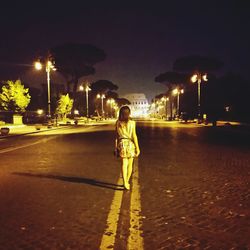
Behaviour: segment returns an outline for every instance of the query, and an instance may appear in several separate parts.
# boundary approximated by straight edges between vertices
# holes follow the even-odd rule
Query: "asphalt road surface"
[[[138,122],[137,126],[141,155],[135,160],[130,192],[123,190],[119,160],[113,156],[114,136],[114,125],[108,125],[84,127],[80,126],[0,140],[0,249],[120,249],[241,249],[250,249],[250,222],[249,218],[250,196],[249,188],[250,160],[250,132],[236,128],[217,128],[186,125],[180,126],[150,122]]]

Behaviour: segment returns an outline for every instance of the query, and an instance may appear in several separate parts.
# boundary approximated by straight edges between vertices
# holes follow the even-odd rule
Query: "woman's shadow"
[[[105,182],[93,179],[81,177],[67,176],[55,175],[51,174],[33,173],[18,172],[14,172],[11,174],[20,176],[31,177],[42,178],[53,179],[68,182],[77,183],[81,183],[96,186],[110,189],[115,190],[124,190],[123,185],[121,185]]]

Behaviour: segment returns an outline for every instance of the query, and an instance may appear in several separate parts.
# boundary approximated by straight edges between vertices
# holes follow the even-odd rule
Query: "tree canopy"
[[[158,82],[168,84],[182,84],[186,82],[187,82],[188,76],[185,74],[180,73],[171,71],[169,71],[164,73],[163,73],[154,78],[156,82]]]
[[[2,86],[2,93],[0,93],[0,103],[2,107],[6,110],[16,112],[24,112],[27,106],[29,105],[31,97],[29,94],[29,89],[24,87],[20,80],[13,81],[9,80]]]
[[[104,94],[108,92],[109,91],[116,91],[118,88],[119,87],[110,81],[108,80],[99,80],[97,81],[92,83],[91,86],[92,91],[96,93],[99,92],[97,93],[102,93]]]
[[[125,98],[116,98],[116,102],[118,105],[120,107],[124,105],[128,105],[132,103],[131,102]]]
[[[73,84],[74,88],[73,89],[74,95],[77,90],[77,85],[80,78],[85,76],[94,74],[95,70],[94,65],[99,62],[105,60],[106,56],[104,51],[94,46],[89,44],[71,43],[60,45],[55,47],[50,50],[52,56],[55,61],[55,65],[58,71],[63,75],[67,82],[68,88],[69,93],[70,84]]]
[[[118,94],[115,92],[118,88],[118,86],[108,80],[103,80],[103,79],[92,83],[90,86],[91,89],[90,94],[90,111],[94,112],[93,111],[99,108],[100,110],[101,105],[100,101],[96,98],[97,94],[105,94],[105,100],[107,100],[110,98],[116,99],[118,98]]]

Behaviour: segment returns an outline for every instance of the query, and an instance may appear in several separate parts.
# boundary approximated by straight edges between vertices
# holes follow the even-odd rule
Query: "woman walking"
[[[137,136],[136,133],[136,123],[130,119],[130,109],[128,106],[124,106],[120,108],[119,115],[118,119],[116,123],[116,139],[115,146],[118,153],[122,160],[122,173],[124,184],[124,188],[128,190],[130,189],[130,186],[129,181],[132,173],[133,163],[134,157],[138,157],[140,153]]]

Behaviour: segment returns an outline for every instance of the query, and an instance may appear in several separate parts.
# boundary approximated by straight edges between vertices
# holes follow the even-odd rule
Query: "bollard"
[[[5,136],[9,134],[10,129],[8,127],[4,127],[0,129],[1,135]]]

